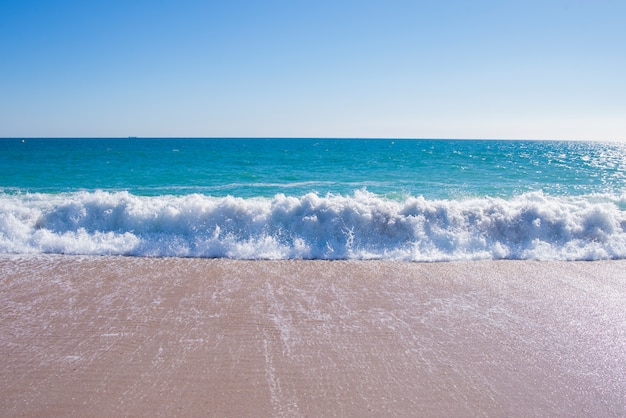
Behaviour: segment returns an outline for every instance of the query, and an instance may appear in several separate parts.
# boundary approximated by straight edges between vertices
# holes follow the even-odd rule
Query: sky
[[[291,0],[287,1],[103,0],[0,0],[0,137],[329,137],[626,140],[626,0],[603,0],[395,1]]]

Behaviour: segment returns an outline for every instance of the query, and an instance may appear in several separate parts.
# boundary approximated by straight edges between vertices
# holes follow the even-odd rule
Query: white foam
[[[557,197],[536,193],[524,194],[509,200],[490,198],[459,200],[428,200],[421,197],[409,197],[400,201],[383,198],[364,191],[358,191],[350,196],[308,194],[299,198],[278,194],[272,198],[218,198],[199,195],[143,197],[124,192],[113,193],[99,191],[62,194],[0,194],[0,252],[17,253],[114,254],[144,256],[220,257],[252,259],[391,259],[424,261],[479,259],[566,259],[585,260],[626,258],[626,196],[597,195],[582,197]]]

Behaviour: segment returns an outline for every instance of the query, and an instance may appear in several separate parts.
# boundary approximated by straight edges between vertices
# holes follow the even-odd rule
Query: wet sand
[[[247,261],[198,259],[0,255],[0,416],[569,416],[626,416],[626,261],[572,262],[500,261],[448,263],[412,263],[369,261]]]

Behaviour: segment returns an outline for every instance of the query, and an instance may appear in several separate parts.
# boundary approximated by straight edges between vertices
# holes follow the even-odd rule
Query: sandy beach
[[[585,262],[495,261],[440,263],[417,263],[370,261],[244,261],[209,259],[0,255],[0,416],[522,416],[626,416],[626,260]]]

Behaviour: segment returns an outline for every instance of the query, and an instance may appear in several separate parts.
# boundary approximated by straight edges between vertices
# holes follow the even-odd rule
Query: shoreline
[[[0,256],[0,381],[0,409],[9,416],[83,415],[164,416],[357,416],[405,415],[436,416],[544,416],[548,415],[617,416],[626,414],[626,260],[588,261],[526,261],[516,260],[427,262],[327,260],[248,260],[106,256],[4,255]]]

